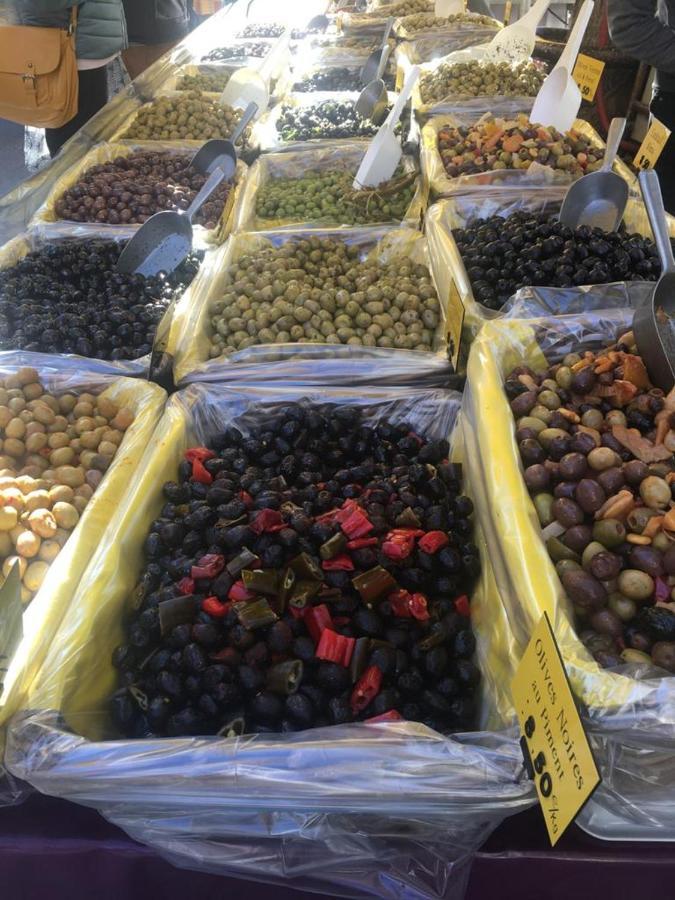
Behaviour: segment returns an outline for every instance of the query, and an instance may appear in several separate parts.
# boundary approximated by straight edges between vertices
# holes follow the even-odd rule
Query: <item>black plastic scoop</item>
[[[675,384],[675,282],[675,261],[672,250],[658,177],[654,170],[639,172],[639,182],[661,263],[661,275],[650,300],[636,310],[633,321],[633,332],[638,350],[646,365],[651,381],[665,392],[669,392]]]
[[[208,175],[218,167],[222,168],[226,173],[226,178],[231,178],[235,173],[238,158],[235,143],[240,138],[248,124],[258,111],[258,105],[252,102],[245,109],[237,125],[229,139],[213,139],[205,142],[195,154],[191,161],[190,166],[201,174]]]

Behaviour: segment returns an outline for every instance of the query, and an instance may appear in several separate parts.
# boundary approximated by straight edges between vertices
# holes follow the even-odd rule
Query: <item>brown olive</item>
[[[675,642],[667,641],[662,641],[654,644],[651,651],[651,656],[655,665],[675,674]]]
[[[567,480],[577,480],[583,477],[588,469],[586,458],[584,454],[577,452],[570,452],[563,456],[560,462],[560,473],[563,478]]]
[[[649,470],[646,464],[638,460],[631,460],[623,465],[622,472],[627,483],[631,485],[639,485],[649,474]]]
[[[611,467],[597,475],[597,481],[608,496],[612,496],[624,487],[625,479],[621,469],[617,467]]]
[[[584,512],[591,514],[597,511],[604,503],[607,498],[605,492],[598,482],[588,478],[584,478],[578,484],[575,493],[575,499]]]
[[[621,637],[623,630],[623,624],[620,618],[613,612],[609,609],[602,609],[592,614],[589,620],[589,624],[600,634],[608,634],[615,638]]]
[[[574,605],[582,610],[591,611],[599,610],[605,605],[607,598],[605,589],[601,583],[590,574],[582,570],[564,572],[562,582],[565,589]]]
[[[584,523],[584,513],[580,506],[572,500],[565,498],[559,498],[554,501],[553,506],[553,514],[558,522],[566,528]]]
[[[631,566],[644,572],[653,577],[657,577],[664,574],[663,555],[649,546],[640,546],[638,545],[633,547],[629,554],[629,562]]]

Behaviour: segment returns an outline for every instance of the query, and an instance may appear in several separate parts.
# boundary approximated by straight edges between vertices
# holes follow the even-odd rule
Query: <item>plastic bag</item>
[[[319,142],[307,150],[264,154],[252,166],[239,197],[238,205],[234,215],[234,231],[260,231],[285,228],[301,229],[305,230],[314,227],[326,227],[319,222],[292,222],[287,219],[281,220],[258,219],[256,215],[256,204],[258,192],[271,180],[300,178],[307,174],[342,170],[356,173],[364,154],[364,142],[356,140]],[[402,223],[411,229],[419,226],[425,207],[425,194],[420,177],[416,177],[416,189]],[[404,172],[411,175],[417,171],[414,160],[410,157],[404,157],[402,161]],[[330,223],[333,228],[338,223]]]
[[[472,345],[460,422],[465,473],[487,547],[496,589],[509,627],[513,664],[518,660],[543,612],[548,612],[574,692],[582,704],[584,721],[590,733],[603,780],[578,821],[599,837],[675,839],[675,776],[672,749],[675,738],[675,678],[655,678],[653,668],[628,664],[612,670],[601,669],[575,635],[570,605],[545,546],[533,504],[524,483],[514,432],[513,418],[502,382],[515,365],[526,364],[537,370],[570,352],[602,346],[630,328],[632,315],[626,310],[516,322],[487,322]],[[482,578],[475,594],[476,607],[494,609],[494,591],[486,590],[487,580]]]
[[[187,90],[179,86],[182,77],[190,75],[216,75],[224,73],[231,74],[245,65],[252,64],[253,68],[260,65],[261,59],[257,58],[246,63],[241,60],[232,60],[228,63],[222,64],[217,62],[196,64],[190,64],[174,68],[163,83],[157,95]],[[290,69],[286,68],[280,78],[272,78],[270,84],[271,92],[270,103],[273,104],[280,101],[290,89],[292,84]]]
[[[76,184],[83,175],[94,166],[144,150],[180,152],[177,142],[132,142],[100,144],[93,148],[72,168],[54,183],[47,199],[32,219],[30,225],[46,237],[57,235],[65,228],[68,233],[85,237],[91,231],[97,236],[130,238],[138,229],[139,225],[112,225],[105,223],[77,223],[73,221],[60,219],[56,212],[56,203],[65,192]],[[229,193],[217,228],[207,229],[197,223],[193,225],[196,248],[214,242],[220,242],[228,236],[233,225],[232,213],[247,173],[247,166],[238,160],[234,187]],[[187,145],[183,154],[190,155]]]
[[[55,223],[43,232],[41,227],[37,227],[31,232],[17,236],[0,249],[0,270],[14,266],[31,251],[39,250],[43,245],[68,240],[78,240],[83,241],[96,239],[124,241],[128,238],[116,230],[115,235],[103,229],[98,230],[92,225],[83,226],[59,225]],[[100,363],[129,376],[146,375],[153,361],[150,354],[133,360],[121,360],[111,363],[73,354],[60,354],[61,359],[77,361],[86,369],[92,365],[95,367]],[[169,336],[176,299],[168,305],[162,318],[158,323],[155,334],[155,345],[162,343],[164,335]],[[191,304],[195,285],[202,268],[206,266],[207,252],[196,276],[180,297],[187,305]],[[48,361],[53,358],[49,354],[36,353],[32,355],[40,363],[35,366],[39,368],[42,360]],[[0,351],[0,359],[8,352],[17,351]]]
[[[0,689],[0,751],[4,744],[5,729],[9,720],[25,700],[30,683],[50,650],[55,632],[66,615],[81,577],[101,540],[112,514],[116,509],[158,422],[166,399],[166,393],[156,385],[141,380],[122,377],[125,371],[114,363],[12,351],[0,354],[0,376],[24,366],[37,368],[45,388],[61,392],[102,391],[118,405],[128,407],[134,412],[135,420],[125,434],[119,451],[68,540],[51,566],[43,584],[23,613],[23,634],[11,658],[2,662],[6,668]],[[16,801],[16,785],[0,778],[0,805]]]
[[[111,741],[105,720],[106,701],[117,680],[110,661],[113,648],[121,640],[124,612],[143,561],[143,540],[162,503],[161,485],[175,474],[184,449],[195,441],[206,444],[214,433],[234,421],[240,427],[259,422],[262,411],[287,402],[359,404],[371,419],[405,420],[430,437],[448,434],[459,407],[459,394],[433,390],[306,387],[289,366],[284,379],[263,385],[194,386],[173,395],[108,534],[107,548],[96,553],[72,603],[82,611],[78,620],[65,620],[48,657],[32,685],[25,712],[15,718],[6,760],[11,771],[45,792],[92,805],[109,818],[180,865],[273,882],[291,880],[294,887],[328,891],[334,896],[461,897],[471,855],[497,822],[533,803],[533,789],[523,776],[516,734],[466,734],[447,739],[413,722],[379,726],[348,725],[289,735]],[[476,623],[491,635],[491,622]]]
[[[512,188],[488,187],[470,193],[463,193],[432,205],[427,212],[425,232],[434,256],[445,259],[450,272],[450,305],[460,303],[465,308],[464,337],[469,343],[485,321],[498,318],[533,318],[545,315],[557,315],[615,308],[636,308],[650,296],[654,286],[653,282],[618,282],[613,284],[564,288],[548,287],[526,287],[521,289],[499,310],[491,310],[475,300],[465,265],[452,234],[453,229],[465,227],[475,221],[498,215],[504,218],[522,210],[558,215],[567,187],[517,190]],[[638,233],[652,237],[645,208],[640,198],[631,193],[623,219],[628,233]],[[669,228],[675,237],[675,219],[669,216]]]
[[[481,22],[479,16],[475,14],[474,21],[467,20],[460,23],[454,23],[411,32],[406,25],[405,18],[398,18],[394,24],[394,33],[399,40],[409,41],[422,40],[426,38],[439,39],[443,40],[446,53],[471,47],[489,42],[502,27],[501,23],[494,19],[494,26]],[[473,16],[469,11],[466,16]]]
[[[507,169],[495,170],[450,178],[447,174],[438,151],[438,132],[445,127],[471,124],[482,116],[465,110],[429,119],[422,129],[420,157],[423,171],[435,198],[448,197],[478,188],[502,186],[518,190],[529,187],[548,188],[559,186],[568,187],[576,178],[568,173],[535,162],[528,170]],[[588,122],[576,118],[573,128],[598,148],[606,145]],[[635,185],[635,177],[623,161],[617,158],[612,167],[630,185]]]
[[[425,75],[435,71],[439,66],[484,59],[485,47],[471,47],[426,61],[421,66],[420,80],[416,83],[411,96],[414,110],[419,117],[425,119],[433,116],[448,115],[469,115],[477,119],[488,111],[499,117],[510,118],[521,112],[529,113],[533,105],[535,96],[488,95],[472,97],[467,95],[461,96],[448,96],[440,100],[425,103],[422,98],[420,81]],[[396,55],[398,71],[398,81],[402,83],[413,64],[415,54],[412,50],[410,41],[397,46]]]
[[[340,357],[378,361],[405,354],[421,368],[436,354],[447,360],[448,337],[445,283],[447,271],[442,258],[432,254],[426,240],[419,232],[404,228],[364,227],[351,229],[316,229],[309,231],[275,231],[234,234],[223,247],[208,254],[193,285],[195,289],[177,304],[173,315],[168,352],[175,358],[174,375],[176,382],[180,382],[196,369],[205,370],[210,351],[210,305],[221,296],[231,265],[243,255],[270,246],[278,247],[291,240],[315,238],[332,238],[359,247],[361,259],[373,256],[385,263],[395,257],[405,256],[429,269],[438,294],[441,316],[437,327],[432,351],[404,350],[343,344],[315,344],[311,343],[261,344],[231,353],[226,358],[232,363],[273,363],[282,360],[307,358],[320,359]],[[217,364],[224,362],[221,357],[216,359]]]

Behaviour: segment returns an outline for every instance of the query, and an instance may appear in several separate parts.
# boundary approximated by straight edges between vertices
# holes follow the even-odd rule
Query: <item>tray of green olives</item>
[[[365,152],[363,144],[357,141],[331,141],[309,149],[262,154],[252,167],[239,196],[234,227],[236,231],[262,231],[281,228],[349,227],[390,223],[402,223],[413,228],[418,227],[424,210],[424,192],[414,159],[406,155],[393,178],[375,188],[358,191],[353,190],[353,179]]]
[[[448,357],[447,271],[444,261],[431,255],[429,243],[419,231],[403,227],[370,227],[349,229],[302,229],[233,234],[225,245],[207,256],[197,298],[176,307],[170,341],[175,352],[175,382],[211,361],[236,363],[273,362],[291,358],[332,358],[339,356],[374,359],[400,353],[412,354],[422,367],[427,359]],[[337,285],[320,287],[315,274],[326,263],[336,267],[344,276]],[[292,282],[278,278],[278,272],[293,270]]]

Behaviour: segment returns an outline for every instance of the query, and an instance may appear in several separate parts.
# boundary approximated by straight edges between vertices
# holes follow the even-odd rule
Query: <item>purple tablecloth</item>
[[[0,896],[17,900],[72,900],[83,896],[101,900],[220,900],[229,896],[254,900],[288,900],[315,896],[289,888],[240,881],[176,869],[87,808],[37,795],[18,807],[0,808]],[[610,896],[618,900],[631,896],[672,896],[663,886],[675,880],[675,849],[668,845],[597,842],[573,827],[554,850],[550,849],[538,809],[534,809],[503,822],[478,855],[473,867],[467,900],[600,900]]]

